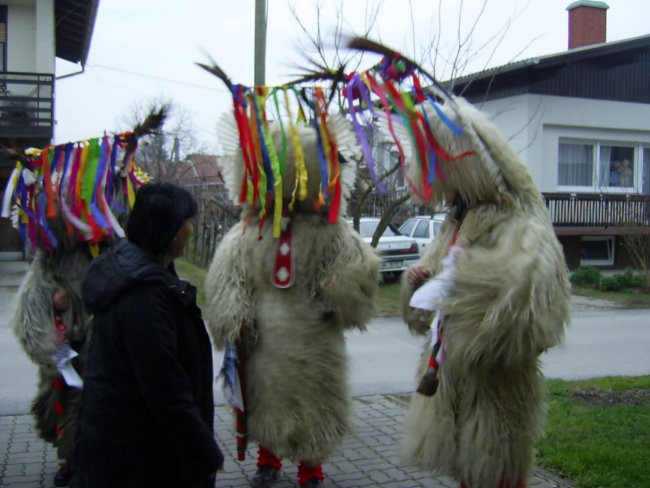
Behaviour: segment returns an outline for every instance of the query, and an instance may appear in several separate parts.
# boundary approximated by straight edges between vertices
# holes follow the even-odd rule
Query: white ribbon
[[[72,365],[72,359],[78,356],[78,353],[71,348],[68,342],[64,342],[59,344],[53,354],[53,359],[66,384],[70,387],[81,389],[83,385],[83,381]]]

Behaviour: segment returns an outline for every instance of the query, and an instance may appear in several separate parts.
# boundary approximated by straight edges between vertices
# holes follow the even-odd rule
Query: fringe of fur
[[[254,221],[247,227],[241,223],[234,227],[218,246],[206,279],[208,303],[205,309],[208,327],[218,348],[245,336],[249,348],[246,369],[249,437],[265,446],[277,455],[297,461],[325,459],[338,447],[349,425],[350,404],[347,383],[347,364],[343,331],[349,327],[364,328],[373,315],[379,279],[379,260],[374,250],[365,244],[351,226],[342,220],[334,226],[321,217],[310,215],[295,215],[291,222],[296,274],[294,286],[280,290],[271,284],[277,240],[273,240],[271,224],[267,222],[262,230],[262,240],[258,239],[258,222]]]

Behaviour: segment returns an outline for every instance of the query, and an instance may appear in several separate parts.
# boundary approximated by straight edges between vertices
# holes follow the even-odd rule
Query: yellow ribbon
[[[289,129],[294,155],[295,177],[295,182],[289,209],[292,210],[295,203],[296,194],[300,202],[307,198],[308,185],[308,175],[306,167],[304,153],[300,141],[297,129],[293,121],[288,94],[286,88],[284,91],[285,105],[287,110],[289,121]]]
[[[325,106],[325,100],[322,88],[316,86],[315,91],[316,98],[314,103],[316,108],[317,116],[320,122],[318,125],[325,154],[325,157],[328,169],[328,175],[329,181],[327,181],[328,195],[332,198],[332,189],[339,177],[339,170],[336,159],[337,155],[332,153],[332,148],[330,143],[331,138],[327,125],[327,110]]]
[[[89,241],[88,246],[88,248],[93,258],[96,258],[99,254],[99,247],[98,243],[90,243]]]
[[[259,139],[259,132],[255,115],[255,110],[257,95],[254,93],[248,93],[249,119],[249,125],[251,137],[254,148],[254,159],[253,164],[257,165],[259,175],[257,192],[259,197],[260,210],[258,215],[261,220],[266,214],[266,197],[267,177],[264,170],[261,149],[261,142]],[[248,202],[252,204],[253,198],[253,193],[249,192]]]
[[[283,198],[283,194],[282,175],[280,169],[280,164],[277,152],[266,119],[264,111],[260,109],[261,113],[262,134],[269,158],[273,176],[274,196],[273,231],[273,236],[277,238],[281,233],[281,225]],[[261,100],[258,101],[262,107],[265,104],[268,96],[268,87],[261,87]]]

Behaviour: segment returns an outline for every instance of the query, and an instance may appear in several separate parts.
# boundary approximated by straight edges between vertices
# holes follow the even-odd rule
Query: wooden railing
[[[35,138],[51,138],[53,134],[53,109],[54,75],[50,74],[9,72],[0,72],[0,137]]]
[[[544,197],[555,227],[583,227],[587,228],[636,227],[650,227],[650,195],[626,194],[579,194],[557,193],[545,193]]]

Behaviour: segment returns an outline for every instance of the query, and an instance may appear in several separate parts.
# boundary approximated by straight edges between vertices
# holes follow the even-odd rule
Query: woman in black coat
[[[196,288],[176,275],[172,261],[181,255],[193,229],[191,219],[197,212],[196,200],[185,190],[169,183],[150,183],[139,189],[126,229],[128,237],[93,262],[83,285],[83,299],[94,316],[94,325],[89,350],[80,417],[78,453],[75,459],[73,485],[91,488],[114,487],[213,487],[215,472],[222,468],[224,458],[213,436],[213,377],[211,344],[196,302]]]

